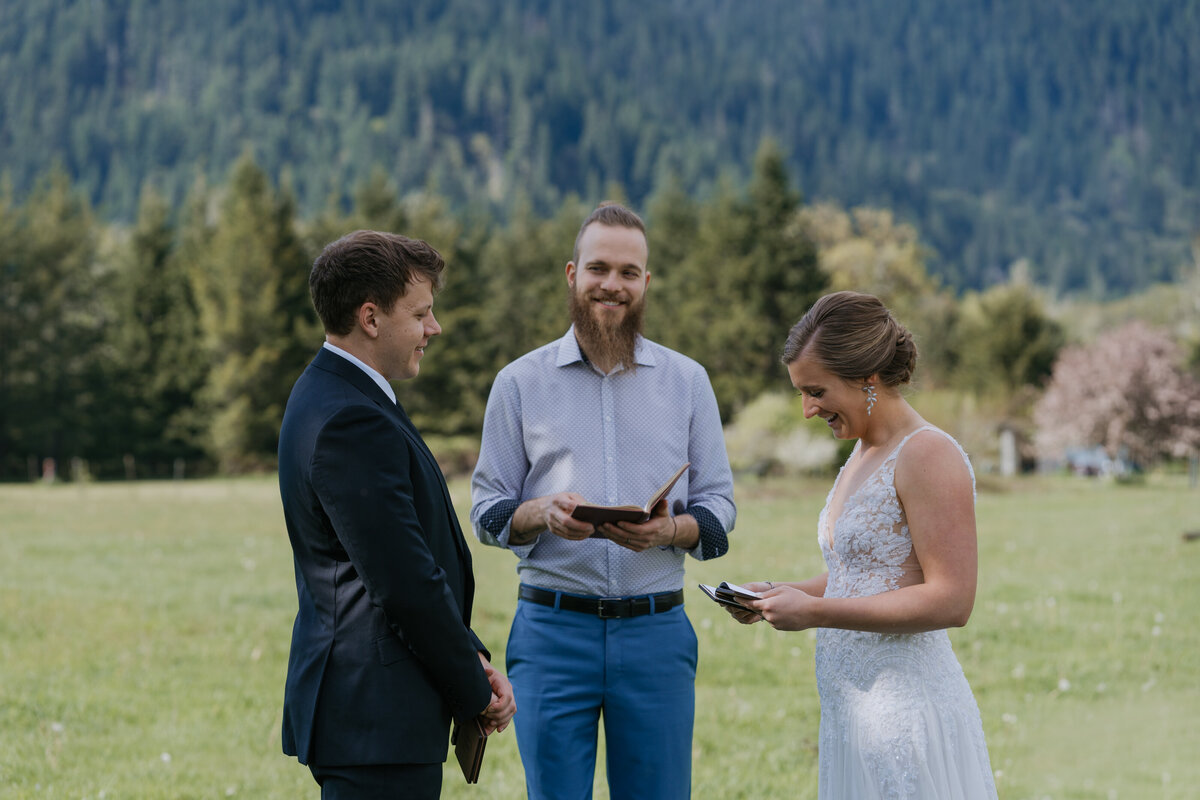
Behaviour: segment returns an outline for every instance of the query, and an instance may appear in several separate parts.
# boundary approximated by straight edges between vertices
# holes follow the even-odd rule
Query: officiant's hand
[[[745,605],[757,612],[760,617],[777,630],[798,631],[816,627],[815,615],[820,599],[791,585],[775,585],[771,588],[761,589],[759,584],[752,584],[753,588],[763,594],[762,599],[744,601]]]
[[[642,552],[652,547],[669,545],[676,527],[675,523],[669,513],[666,499],[662,499],[651,511],[651,517],[645,523],[636,523],[624,521],[613,523],[604,523],[597,528],[601,534],[615,543],[634,552]]]
[[[492,690],[492,697],[490,703],[479,716],[480,721],[486,734],[498,731],[502,732],[509,724],[516,711],[515,698],[511,684],[506,676],[492,666],[480,652],[480,658]]]
[[[621,546],[636,552],[641,552],[654,547],[673,547],[684,550],[692,550],[699,542],[699,527],[694,517],[689,514],[670,515],[667,500],[663,499],[652,509],[650,519],[643,523],[620,522],[603,524],[598,529],[601,534]]]
[[[584,497],[574,492],[561,492],[556,494],[530,499],[521,504],[513,515],[510,544],[525,544],[533,540],[544,531],[568,540],[582,540],[591,536],[597,529],[591,524],[574,519],[571,515],[577,505],[587,502]]]

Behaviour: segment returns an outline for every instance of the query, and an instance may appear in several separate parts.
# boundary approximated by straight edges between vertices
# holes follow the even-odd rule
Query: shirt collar
[[[580,362],[590,365],[581,350],[575,334],[575,328],[573,324],[566,334],[559,340],[558,349],[555,365],[561,367]],[[634,360],[638,366],[655,366],[657,361],[643,336],[639,335],[635,345]]]
[[[393,402],[397,404],[397,399],[393,389],[381,373],[347,351],[325,340],[323,347],[344,358],[357,366],[370,377]]]

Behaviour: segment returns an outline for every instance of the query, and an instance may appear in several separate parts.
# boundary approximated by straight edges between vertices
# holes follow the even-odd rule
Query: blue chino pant
[[[681,605],[661,613],[621,619],[608,619],[519,600],[507,646],[507,671],[519,706],[514,723],[530,800],[590,800],[595,772],[599,718],[604,720],[609,792],[612,800],[669,800],[689,797],[698,639]]]

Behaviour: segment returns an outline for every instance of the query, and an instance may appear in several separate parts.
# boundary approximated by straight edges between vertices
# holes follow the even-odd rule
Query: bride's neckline
[[[883,468],[888,463],[894,459],[898,452],[911,437],[922,430],[933,429],[934,426],[922,420],[920,424],[899,436],[899,442],[895,435],[890,439],[897,443],[885,452],[883,447],[878,448],[886,454],[863,475],[856,485],[842,496],[835,515],[827,513],[835,508],[834,504],[846,469],[857,456],[861,462],[862,439],[857,441],[850,456],[840,469],[834,481],[826,507],[825,522],[821,534],[824,545],[833,550],[833,533],[849,505]]]

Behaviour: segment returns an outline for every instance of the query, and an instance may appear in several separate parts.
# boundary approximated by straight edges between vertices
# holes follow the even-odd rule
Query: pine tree
[[[235,165],[209,242],[188,273],[195,296],[204,345],[212,365],[202,397],[212,415],[208,446],[223,471],[236,472],[264,468],[273,463],[283,410],[290,388],[322,338],[308,298],[307,279],[311,259],[294,231],[292,199],[284,192],[276,193],[263,172],[248,154]]]
[[[123,258],[116,276],[113,298],[114,319],[110,328],[111,374],[119,404],[114,406],[115,416],[124,424],[114,445],[134,460],[124,466],[139,475],[170,475],[176,458],[194,461],[201,455],[201,439],[191,426],[196,400],[206,376],[206,363],[201,351],[197,315],[183,262],[177,251],[176,233],[165,198],[148,186],[142,192],[137,223],[123,249]]]
[[[102,423],[98,389],[102,384],[98,367],[104,322],[105,277],[97,260],[97,228],[89,205],[71,185],[64,171],[56,169],[41,179],[25,206],[17,210],[7,199],[0,208],[7,235],[3,266],[3,287],[0,291],[4,309],[0,338],[3,342],[4,408],[0,415],[8,440],[0,457],[11,470],[24,458],[54,458],[60,475],[66,475],[68,460],[93,456],[94,430]]]

